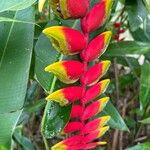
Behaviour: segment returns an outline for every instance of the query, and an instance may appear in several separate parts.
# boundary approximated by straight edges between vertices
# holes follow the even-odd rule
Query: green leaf
[[[150,52],[150,43],[143,42],[131,41],[122,41],[124,42],[114,43],[110,44],[110,45],[107,50],[104,54],[106,56],[123,56],[137,54],[149,54]]]
[[[10,150],[11,142],[11,140],[12,134],[14,130],[20,116],[22,111],[15,111],[17,112],[9,113],[3,113],[5,114],[0,113],[0,150]]]
[[[148,17],[147,17],[144,22],[143,28],[141,28],[141,27],[134,31],[131,31],[133,38],[137,41],[145,42],[149,42],[150,40],[150,18]]]
[[[143,0],[144,3],[149,13],[150,13],[150,1],[148,0]]]
[[[102,113],[104,115],[110,115],[111,117],[110,121],[108,123],[109,126],[113,128],[125,131],[129,131],[129,130],[126,124],[123,119],[120,115],[119,113],[110,101],[109,101],[104,109]]]
[[[15,11],[24,9],[30,6],[38,0],[1,0],[0,3],[0,12],[2,12],[6,11],[11,10]]]
[[[129,21],[130,29],[133,31],[137,30],[144,21],[145,19],[148,15],[148,13],[142,1],[140,0],[130,1],[132,0],[126,0],[127,8],[126,6],[128,13]]]
[[[7,148],[5,149],[10,149],[11,143],[11,137],[15,126],[17,122],[20,115],[21,111],[17,111],[22,109],[24,104],[24,101],[26,93],[28,78],[31,59],[33,44],[34,29],[34,25],[28,24],[23,24],[12,22],[11,23],[1,22],[0,25],[0,80],[0,130],[0,142],[1,148],[3,144]],[[2,15],[4,17],[9,17],[13,19],[21,19],[25,21],[34,21],[34,17],[33,9],[29,8],[22,11],[12,12],[8,12]]]
[[[57,51],[52,47],[51,43],[47,37],[43,34],[42,33],[39,37],[39,38],[35,46],[35,70],[36,78],[37,80],[46,91],[49,91],[51,86],[51,82],[53,78],[53,75],[44,71],[44,68],[50,64],[51,64],[57,60],[59,55]],[[50,21],[52,22],[48,24],[48,26],[52,26],[57,24],[58,23],[54,21]]]
[[[141,105],[143,109],[149,104],[150,98],[150,63],[145,63],[141,68],[141,77],[140,92],[139,96],[141,104]]]
[[[129,150],[149,150],[150,146],[150,142],[146,142],[142,144],[139,144],[130,148],[126,149]]]
[[[6,17],[1,17],[0,15],[0,22],[11,22],[20,23],[31,24],[35,25],[35,22],[29,22],[21,20],[14,19]],[[37,23],[36,25],[38,26]]]
[[[31,139],[29,139],[26,137],[22,135],[22,126],[21,128],[20,126],[16,128],[14,132],[14,137],[16,141],[23,149],[24,150],[35,150],[34,146],[30,140]]]
[[[47,108],[45,120],[42,120],[45,122],[42,122],[42,132],[46,138],[51,138],[59,134],[66,124],[67,120],[68,121],[70,114],[71,108],[70,104],[69,106],[62,107],[58,104],[53,102],[50,102],[48,106],[47,104]]]
[[[140,122],[144,124],[150,124],[150,117],[147,118],[140,121]]]

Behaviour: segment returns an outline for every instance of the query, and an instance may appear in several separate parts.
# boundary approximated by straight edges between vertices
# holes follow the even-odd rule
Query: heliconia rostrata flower
[[[89,9],[89,0],[83,0],[81,3],[81,0],[51,0],[50,4],[53,10],[56,15],[65,19],[72,18],[81,18],[81,28],[82,32],[75,29],[63,26],[57,26],[49,27],[43,30],[43,32],[50,40],[55,49],[59,52],[65,55],[71,55],[80,54],[81,62],[77,60],[65,60],[61,61],[48,65],[45,69],[46,72],[50,72],[54,74],[58,79],[64,83],[69,84],[76,83],[74,82],[79,81],[80,85],[73,85],[57,90],[54,92],[49,94],[45,99],[56,102],[63,106],[68,104],[72,104],[72,107],[69,122],[65,126],[62,132],[64,134],[69,134],[69,138],[66,139],[58,143],[51,148],[53,150],[85,150],[94,148],[100,145],[106,144],[105,140],[99,142],[99,138],[110,128],[105,124],[110,120],[110,116],[103,116],[96,118],[95,116],[103,110],[109,100],[109,97],[103,97],[99,98],[106,90],[110,81],[109,79],[104,79],[100,81],[101,77],[106,73],[110,65],[110,61],[106,60],[98,62],[94,60],[100,57],[105,51],[110,41],[112,35],[111,31],[107,31],[100,34],[89,42],[89,33],[94,31],[103,25],[108,17],[110,13],[112,4],[112,0],[102,0],[93,6],[93,8]],[[94,61],[92,66],[88,66],[91,61]]]

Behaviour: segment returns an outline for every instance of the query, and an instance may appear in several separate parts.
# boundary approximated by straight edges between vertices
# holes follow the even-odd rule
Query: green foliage
[[[0,5],[1,3],[0,8],[0,13],[6,11],[10,10],[15,11],[24,9],[30,6],[38,0],[20,0],[22,1],[18,0],[12,0],[14,1],[10,0],[5,1],[7,0],[1,0]]]
[[[106,115],[110,115],[111,117],[110,121],[108,123],[109,126],[113,128],[125,131],[129,131],[128,127],[127,126],[122,118],[116,109],[111,102],[108,102],[108,103],[105,109],[104,109],[102,114]]]
[[[136,146],[126,149],[128,150],[148,150],[150,147],[150,142],[146,142],[146,143],[136,145]]]
[[[11,143],[11,137],[14,129],[16,125],[22,110],[21,110],[23,106],[27,87],[29,71],[31,59],[33,44],[34,25],[21,23],[21,24],[13,22],[9,23],[5,23],[4,22],[0,23],[0,44],[1,42],[0,49],[0,92],[1,90],[0,97],[0,129],[1,127],[0,134],[0,145],[5,145],[6,149],[10,149]],[[5,17],[10,17],[13,19],[21,19],[25,21],[34,21],[34,15],[33,10],[34,9],[30,8],[22,11],[10,12],[6,12],[2,14],[1,15],[1,16]]]
[[[150,99],[150,63],[146,63],[142,66],[141,73],[141,78],[140,91],[139,96],[141,104],[142,109],[145,110],[148,105],[149,105]]]

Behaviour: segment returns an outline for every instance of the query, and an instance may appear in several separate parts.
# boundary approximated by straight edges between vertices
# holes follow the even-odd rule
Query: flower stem
[[[49,147],[48,142],[43,133],[44,127],[44,123],[46,118],[46,114],[51,103],[48,101],[46,105],[42,119],[41,126],[41,132],[45,146],[45,149],[48,150],[49,150]],[[53,76],[52,83],[51,81],[51,86],[49,92],[50,93],[52,93],[55,87],[56,82],[57,78],[56,76]],[[63,59],[63,55],[61,55],[63,54],[59,55],[58,60],[59,61],[61,61]]]
[[[84,112],[85,106],[85,99],[83,98],[85,94],[86,90],[86,83],[84,82],[85,83],[81,83],[82,91],[82,97],[80,101],[82,106]],[[84,66],[84,70],[83,74],[87,71],[88,63],[85,61],[83,61]],[[88,45],[88,43],[89,35],[87,34],[85,34],[85,37]],[[85,122],[81,117],[81,121],[84,126]],[[81,133],[82,135],[82,132]]]

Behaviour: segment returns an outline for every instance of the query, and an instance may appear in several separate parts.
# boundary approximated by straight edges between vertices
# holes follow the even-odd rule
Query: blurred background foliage
[[[41,32],[46,26],[63,25],[71,27],[80,30],[79,20],[62,20],[54,16],[47,2],[41,15],[37,9],[37,0],[1,0],[0,3],[0,150],[40,150],[49,149],[55,143],[64,138],[59,134],[68,120],[71,106],[61,107],[54,103],[45,101],[46,92],[51,92],[67,85],[60,83],[52,74],[44,72],[45,66],[61,59],[70,59],[71,57],[62,56],[56,52],[49,41]],[[106,52],[99,60],[111,60],[112,64],[110,69],[105,77],[111,78],[111,84],[106,92],[111,98],[111,102],[109,102],[103,113],[111,116],[109,123],[111,130],[103,137],[108,143],[106,147],[97,148],[97,150],[150,150],[150,0],[114,0],[111,16],[105,25],[90,35],[91,39],[104,30],[113,30],[113,35],[111,43]],[[90,0],[91,6],[100,0]],[[76,59],[79,59],[78,56],[72,56]]]

